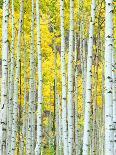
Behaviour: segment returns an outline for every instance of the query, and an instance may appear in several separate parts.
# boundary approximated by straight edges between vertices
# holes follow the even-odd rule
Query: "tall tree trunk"
[[[23,155],[26,150],[26,142],[24,141],[27,141],[26,133],[26,129],[27,117],[27,111],[26,107],[27,103],[27,75],[25,74],[27,74],[26,70],[27,66],[27,60],[26,56],[27,52],[26,53],[26,48],[25,37],[24,40],[24,98],[23,113],[23,124],[22,131],[23,145],[24,149],[23,150]]]
[[[112,127],[113,123],[113,108],[112,91],[112,62],[113,44],[113,0],[106,0],[106,9],[105,24],[106,22],[105,29],[105,155],[108,155],[113,154],[113,125]]]
[[[41,46],[40,31],[40,11],[39,7],[40,5],[40,1],[38,0],[36,0],[36,10],[37,26],[37,43],[38,59],[38,84],[39,82],[38,89],[38,100],[37,115],[37,141],[35,151],[35,155],[40,155],[41,153],[42,137],[42,61]]]
[[[66,67],[65,52],[65,36],[64,32],[65,34],[64,30],[65,32],[64,23],[64,0],[61,0],[60,3],[60,8],[61,24],[61,64],[62,80],[62,119],[63,135],[63,149],[64,155],[68,155],[68,137],[67,122],[67,97],[66,88],[67,90],[66,85]]]
[[[57,117],[57,106],[58,102],[57,89],[57,54],[56,47],[54,44],[54,89],[53,87],[54,91],[54,109],[53,124],[53,130],[54,134],[53,132],[54,138],[54,154],[58,155],[57,154],[57,137],[58,139],[57,135],[57,131],[56,124],[58,123],[56,123],[58,115]]]
[[[70,27],[69,42],[69,53],[68,68],[68,147],[69,155],[72,155],[73,151],[73,56],[74,58],[73,53],[73,48],[74,42],[73,44],[74,34],[74,1],[72,0],[70,0]]]
[[[83,110],[85,107],[84,107],[85,106],[85,97],[86,97],[86,87],[85,87],[86,86],[86,72],[87,72],[87,62],[86,62],[86,46],[88,46],[86,45],[86,39],[85,38],[83,38]],[[84,37],[84,36],[83,36]]]
[[[84,128],[83,143],[83,155],[88,155],[89,145],[89,141],[90,125],[90,109],[92,101],[91,97],[91,93],[92,89],[91,91],[92,87],[91,89],[92,81],[92,61],[93,45],[93,40],[94,30],[95,14],[95,0],[92,0],[91,11],[91,18],[89,32],[88,50],[87,65],[87,71],[86,86],[86,92],[85,107],[84,122]]]
[[[34,70],[35,72],[34,67],[34,0],[32,0],[32,18],[31,33],[31,38],[30,53],[30,85],[29,100],[29,105],[28,120],[28,134],[27,149],[27,154],[33,154],[34,150],[34,148],[32,148],[33,142],[34,144],[33,133],[34,135],[33,130],[33,117],[34,103],[35,105],[34,100],[35,102],[34,96],[35,98],[34,92],[35,94],[34,85],[34,74],[35,74]]]
[[[114,141],[113,139],[114,145],[114,154],[116,154],[116,70],[115,72],[116,68],[116,66],[115,55],[116,57],[115,52],[113,48],[112,59],[112,78],[113,84],[112,85],[112,89],[113,95],[112,93],[113,97],[113,121],[114,135]]]
[[[10,73],[10,77],[9,92],[9,98],[8,103],[9,101],[8,105],[9,103],[9,113],[8,122],[9,120],[8,129],[8,154],[10,154],[11,142],[12,125],[12,118],[13,104],[13,99],[14,85],[14,46],[15,32],[14,17],[14,0],[12,0],[12,36],[11,51],[11,58]]]
[[[20,76],[20,60],[21,56],[20,58],[21,41],[22,30],[23,20],[24,3],[24,0],[21,0],[20,13],[19,29],[18,34],[18,39],[17,50],[17,54],[16,69],[16,75],[14,83],[14,89],[13,104],[13,116],[12,125],[12,129],[11,144],[11,154],[14,155],[16,145],[16,141],[17,127],[17,122],[18,118],[17,120],[18,110],[18,87]]]
[[[76,155],[78,155],[78,141],[79,143],[78,136],[78,59],[77,44],[77,38],[75,33],[75,102],[74,100],[75,104],[75,113],[74,111],[75,115],[75,121],[74,121],[75,123],[74,127],[75,133],[75,147]]]
[[[3,15],[2,32],[2,76],[1,93],[1,97],[0,114],[0,155],[4,155],[2,154],[6,153],[6,134],[7,112],[6,114],[7,106],[7,100],[8,102],[7,93],[8,76],[8,51],[9,53],[8,48],[8,26],[9,10],[9,0],[3,0]]]
[[[59,132],[58,130],[59,136],[59,154],[57,155],[62,155],[62,147],[63,149],[62,144],[62,110],[60,100],[60,96],[58,94],[58,103],[59,117],[59,124],[58,122],[59,126]]]
[[[60,97],[56,94],[57,95],[56,102],[56,111],[55,109],[56,113],[56,122],[55,120],[56,124],[56,129],[55,134],[56,132],[55,136],[56,134],[56,153],[54,154],[59,155],[59,135],[60,137],[59,132],[59,104],[58,97]]]
[[[97,134],[97,130],[99,130],[97,127],[97,120],[99,119],[97,115],[99,109],[98,109],[99,107],[97,106],[98,98],[97,100],[98,92],[98,79],[99,81],[98,76],[98,69],[99,63],[99,59],[98,55],[99,57],[100,43],[100,31],[99,18],[98,20],[98,32],[97,41],[95,46],[97,47],[95,57],[94,72],[95,77],[94,78],[94,82],[93,84],[95,88],[94,89],[93,94],[94,92],[93,97],[94,97],[93,102],[93,137],[92,141],[93,139],[92,143],[93,147],[92,151],[93,153],[91,154],[96,155],[97,153],[97,149],[98,151],[97,146],[97,140],[98,136]]]

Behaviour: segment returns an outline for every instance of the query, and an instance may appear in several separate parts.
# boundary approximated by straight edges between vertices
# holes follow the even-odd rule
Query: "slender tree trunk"
[[[113,84],[112,85],[112,89],[113,95],[112,93],[113,97],[113,121],[114,135],[114,154],[116,154],[116,72],[115,74],[116,70],[115,72],[116,68],[115,53],[114,49],[113,48],[112,59],[112,78]]]
[[[24,141],[23,143],[22,132],[22,123],[21,119],[22,115],[22,107],[21,103],[22,91],[22,76],[21,78],[22,70],[22,66],[21,68],[22,64],[22,61],[21,63],[22,59],[20,59],[20,84],[19,97],[19,101],[20,99],[19,103],[18,118],[18,135],[17,140],[18,138],[17,147],[17,154],[18,154],[22,155],[23,153],[23,148],[24,150],[23,145]]]
[[[75,131],[75,145],[76,155],[78,155],[78,141],[79,143],[78,138],[78,60],[77,45],[77,38],[75,33],[75,113],[74,111],[75,115],[75,127],[74,125]]]
[[[68,68],[68,147],[69,155],[72,155],[73,151],[73,48],[74,42],[73,44],[74,34],[74,1],[72,0],[70,0],[70,27],[69,42],[69,53]]]
[[[57,106],[58,102],[57,87],[57,54],[56,47],[54,44],[54,89],[53,87],[54,91],[54,109],[53,124],[53,129],[54,135],[53,133],[54,137],[54,154],[58,155],[57,154],[57,137],[58,139],[57,134],[57,130],[56,125],[57,117],[58,117],[56,113],[57,113]]]
[[[9,118],[9,111],[10,107],[9,102],[9,97],[10,93],[9,95],[10,85],[10,80],[11,66],[11,53],[9,53],[8,56],[8,80],[7,93],[7,100],[8,98],[7,103],[7,118]],[[6,134],[6,143],[7,149],[6,147],[6,152],[8,155],[8,147],[9,143],[8,142],[9,128],[9,119],[7,119],[7,123]]]
[[[38,59],[38,84],[39,82],[38,89],[38,100],[37,115],[37,141],[35,151],[35,155],[40,155],[41,153],[42,137],[42,61],[41,46],[40,31],[40,10],[39,8],[40,4],[39,0],[36,0],[36,9],[37,25],[37,43]]]
[[[22,133],[23,143],[24,141],[23,146],[24,148],[23,152],[24,150],[23,155],[26,150],[26,142],[25,141],[27,141],[26,133],[26,129],[27,115],[27,111],[26,107],[27,103],[27,75],[26,77],[27,72],[26,71],[27,65],[26,61],[27,63],[26,53],[27,55],[26,48],[25,37],[24,40],[24,99],[23,114],[23,122]]]
[[[83,107],[85,106],[85,102],[86,92],[86,86],[85,88],[86,84],[86,78],[87,68],[86,55],[86,40],[87,39],[83,38]],[[83,109],[84,109],[85,108],[83,108]]]
[[[56,94],[57,95],[56,106],[56,111],[55,109],[56,113],[56,132],[55,130],[56,136],[56,155],[59,155],[59,135],[60,137],[59,132],[59,106],[58,95]]]
[[[58,103],[59,117],[59,123],[58,121],[59,125],[59,132],[58,130],[59,134],[59,154],[57,155],[62,155],[62,147],[63,149],[62,144],[62,110],[60,100],[60,96],[58,94]]]
[[[7,93],[8,76],[8,26],[9,10],[9,0],[3,0],[3,16],[2,33],[2,76],[1,93],[1,97],[0,114],[0,155],[4,155],[2,154],[6,153],[6,127],[7,119],[6,121],[7,115],[6,111],[7,109],[7,100],[8,102]]]
[[[102,117],[101,115],[102,119],[103,126],[102,129],[103,130],[102,133],[103,138],[102,149],[102,153],[105,154],[105,143],[104,145],[105,141],[105,132],[104,134],[105,127],[105,123],[104,125],[105,121],[105,97],[104,93],[105,95],[104,85],[105,81],[104,83],[105,80],[104,75],[104,66],[105,66],[103,62],[102,67],[102,107],[103,111],[102,112]],[[104,54],[102,54],[102,60],[104,58]],[[102,47],[103,49],[103,46]]]
[[[35,75],[34,68],[34,0],[32,0],[32,18],[31,33],[31,44],[30,49],[31,47],[30,52],[30,85],[29,100],[29,105],[28,120],[28,134],[27,149],[27,154],[33,154],[34,150],[34,148],[32,148],[33,142],[34,144],[33,133],[34,135],[33,130],[33,117],[34,103],[35,105],[34,100],[35,102],[34,96],[35,98],[34,92],[35,94],[34,85],[34,73]]]
[[[97,118],[98,120],[97,115],[98,108],[97,104],[98,100],[97,102],[98,91],[97,93],[98,87],[98,79],[99,81],[98,76],[98,72],[99,60],[98,56],[99,56],[100,39],[100,29],[99,20],[98,22],[98,33],[96,47],[97,47],[95,57],[95,61],[94,72],[95,70],[94,75],[95,75],[94,79],[95,83],[93,84],[95,88],[93,92],[94,93],[93,96],[94,97],[93,104],[93,140],[92,145],[93,143],[93,148],[92,152],[93,150],[93,155],[97,155],[97,149],[98,151],[97,146],[97,137],[98,137],[97,133],[97,129],[99,130],[97,127]]]
[[[11,144],[11,140],[12,126],[12,118],[13,104],[13,99],[14,85],[14,46],[15,32],[14,17],[14,0],[12,0],[12,36],[11,51],[11,58],[10,73],[10,77],[9,92],[9,98],[8,103],[9,101],[8,105],[9,103],[9,113],[8,122],[9,120],[8,129],[8,154],[10,154]]]
[[[31,53],[30,64],[31,72],[30,87],[30,99],[31,113],[31,131],[32,141],[32,145],[31,154],[33,154],[34,150],[34,112],[35,98],[35,80],[34,82],[35,78],[35,66],[34,51],[34,0],[32,0],[32,20],[31,35]]]
[[[60,8],[61,24],[61,64],[62,80],[62,119],[63,135],[63,149],[64,155],[68,155],[68,137],[67,122],[67,99],[66,95],[67,97],[66,88],[67,90],[66,85],[66,67],[65,52],[65,36],[64,32],[65,34],[64,30],[65,32],[64,25],[64,0],[61,0],[60,3]]]
[[[112,91],[112,61],[113,43],[113,0],[106,0],[106,9],[105,24],[106,22],[105,29],[105,155],[108,155],[113,154],[113,125],[112,127],[113,123],[113,108]]]
[[[112,112],[113,114],[113,109],[112,92],[112,60],[113,44],[113,0],[106,0],[106,15],[105,20],[106,18],[105,33],[105,155],[108,155],[113,154],[113,132],[112,128],[113,122],[113,117]]]
[[[88,50],[87,65],[87,71],[86,86],[86,94],[85,107],[84,122],[84,128],[83,143],[83,155],[88,155],[89,147],[89,142],[90,126],[90,109],[92,101],[91,100],[91,93],[92,89],[91,91],[92,87],[91,89],[92,81],[92,61],[93,45],[93,38],[94,30],[95,14],[95,0],[92,0],[91,11],[91,18],[89,31],[89,35]]]
[[[19,29],[18,34],[18,38],[17,51],[17,55],[16,70],[16,75],[14,83],[14,89],[13,104],[13,113],[12,128],[11,143],[11,154],[14,155],[16,145],[16,141],[17,127],[17,122],[18,118],[17,120],[18,110],[18,87],[20,76],[20,56],[21,40],[22,31],[23,19],[24,4],[24,0],[21,0],[20,13]]]

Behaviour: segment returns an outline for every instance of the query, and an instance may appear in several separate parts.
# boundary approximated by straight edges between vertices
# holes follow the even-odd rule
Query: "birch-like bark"
[[[42,60],[41,45],[40,30],[40,7],[39,9],[40,5],[40,1],[38,0],[36,0],[36,11],[37,27],[37,43],[38,59],[38,100],[37,115],[37,139],[35,151],[35,155],[40,155],[41,153],[42,137],[42,82],[43,84],[42,79]]]
[[[54,91],[54,108],[53,123],[53,129],[54,143],[54,151],[57,155],[57,143],[56,145],[57,141],[57,130],[56,123],[57,115],[56,117],[57,109],[58,100],[57,89],[57,53],[56,46],[54,43],[53,47],[54,45],[53,49],[54,47],[54,89],[53,87]]]
[[[31,37],[31,53],[30,64],[31,72],[30,87],[31,91],[30,94],[31,92],[30,97],[30,105],[32,110],[31,111],[32,115],[31,113],[32,119],[31,117],[32,126],[32,130],[31,128],[32,134],[31,132],[32,136],[31,134],[32,138],[32,145],[31,154],[33,154],[34,150],[34,112],[35,98],[35,83],[34,79],[35,81],[35,75],[34,77],[35,73],[35,68],[34,53],[34,0],[32,0],[32,25],[31,34],[32,32]]]
[[[7,119],[6,121],[7,115],[7,100],[8,102],[7,93],[8,76],[8,27],[9,11],[9,0],[3,0],[3,13],[2,34],[2,77],[1,92],[1,96],[0,113],[0,155],[2,155],[6,153],[6,127]]]
[[[115,52],[113,48],[112,59],[112,81],[113,81],[112,85],[112,89],[113,95],[112,93],[113,101],[113,121],[114,135],[114,141],[113,139],[114,145],[114,154],[116,154],[116,72],[115,74],[116,70],[115,72],[116,68],[116,66],[115,55],[116,57]]]
[[[58,104],[59,110],[58,108],[59,112],[59,132],[58,130],[59,134],[59,155],[62,155],[62,147],[63,149],[62,144],[62,110],[60,100],[60,96],[58,96]]]
[[[28,133],[27,148],[27,154],[33,154],[34,150],[33,149],[35,148],[32,148],[32,144],[34,143],[33,134],[33,114],[34,100],[35,102],[34,96],[35,98],[34,92],[35,94],[34,85],[34,0],[32,0],[32,18],[31,33],[31,44],[30,49],[31,47],[30,52],[30,85],[29,100],[29,105],[28,120]]]
[[[108,155],[113,154],[113,125],[113,108],[112,91],[112,62],[113,44],[113,0],[106,0],[106,6],[105,23],[105,155]]]
[[[70,27],[69,42],[69,53],[68,68],[68,151],[69,155],[72,155],[73,151],[73,46],[74,42],[73,44],[74,34],[74,1],[72,0],[70,0]]]
[[[83,93],[82,91],[83,97],[83,111],[84,113],[85,105],[85,96],[86,86],[85,88],[86,84],[86,62],[85,55],[86,57],[85,50],[86,52],[85,47],[85,42],[86,44],[84,37],[85,33],[84,35],[84,14],[83,16],[84,9],[84,5],[83,7],[84,0],[80,1],[79,0],[79,5],[80,7],[79,8],[80,12],[79,12],[82,19],[81,20],[79,24],[80,24],[80,58],[81,64],[82,78],[82,85],[83,89],[82,87]]]
[[[92,87],[91,89],[92,81],[92,61],[93,45],[93,40],[94,30],[95,14],[95,0],[92,0],[91,11],[91,18],[89,32],[88,50],[87,65],[87,71],[86,86],[86,92],[85,107],[84,122],[84,128],[83,143],[83,155],[88,155],[89,147],[89,141],[90,125],[90,109],[92,101],[91,100],[91,91]]]
[[[104,74],[105,70],[104,72],[104,67],[105,65],[103,61],[102,66],[102,110],[103,108],[102,113],[102,117],[101,115],[102,119],[103,126],[102,129],[102,135],[103,139],[102,148],[101,154],[105,154],[105,132],[104,134],[105,128],[105,94],[104,96],[105,92],[104,87],[105,79]],[[104,58],[104,53],[101,53],[102,61]],[[102,44],[101,49],[103,49],[103,45]],[[104,50],[105,52],[105,49]]]
[[[59,155],[59,135],[60,137],[59,132],[59,106],[58,95],[56,94],[57,95],[56,100],[56,111],[55,109],[56,115],[55,113],[56,117],[56,120],[55,118],[56,124],[56,129],[55,134],[56,132],[55,136],[56,134],[56,155]]]
[[[60,3],[60,8],[61,24],[61,64],[62,80],[62,119],[63,135],[63,149],[64,155],[68,155],[68,137],[67,122],[67,99],[66,95],[67,97],[66,88],[66,67],[65,52],[65,36],[64,32],[65,34],[64,30],[65,32],[64,25],[64,0],[61,0]]]
[[[97,98],[98,94],[98,90],[97,92],[98,88],[98,72],[99,60],[99,56],[98,58],[99,54],[100,44],[100,40],[101,34],[100,36],[100,31],[99,18],[98,20],[98,34],[97,38],[96,42],[97,41],[95,46],[97,47],[95,57],[94,73],[94,80],[95,82],[93,83],[94,87],[93,96],[94,100],[93,98],[93,131],[92,146],[93,146],[92,149],[92,154],[95,155],[97,154],[97,141],[98,137],[97,132],[97,122],[98,118],[97,113],[98,115],[98,109],[99,107],[97,106],[98,100]]]
[[[24,0],[21,0],[20,13],[19,29],[18,34],[18,39],[17,50],[17,54],[16,69],[16,75],[14,83],[14,87],[13,102],[13,113],[12,128],[11,143],[11,154],[14,155],[16,143],[16,139],[17,127],[17,122],[18,106],[18,87],[20,76],[20,56],[21,40],[22,31],[23,19],[24,4]]]
[[[86,78],[87,68],[86,55],[86,47],[87,45],[86,40],[87,39],[83,38],[83,107],[84,107],[85,103],[86,91],[86,86],[85,88],[86,84]],[[83,109],[84,109],[84,108],[83,108]]]
[[[8,145],[9,145],[8,140],[8,136],[9,132],[8,134],[9,130],[9,118],[8,120],[9,116],[9,107],[10,109],[9,102],[9,97],[10,93],[9,95],[10,85],[10,80],[11,66],[11,53],[9,53],[8,56],[8,79],[7,92],[7,121],[6,134],[6,144],[7,148],[6,149],[6,154],[8,151]]]
[[[75,115],[75,127],[74,125],[75,131],[75,147],[76,155],[78,155],[78,62],[77,64],[78,59],[77,46],[77,38],[75,33],[75,113],[74,111]]]
[[[11,142],[12,125],[12,118],[13,104],[13,94],[14,90],[13,92],[14,88],[14,46],[15,32],[14,17],[14,0],[12,0],[12,36],[11,51],[11,60],[10,73],[10,77],[9,92],[9,98],[8,103],[9,101],[8,105],[9,103],[9,112],[8,123],[9,121],[8,128],[8,154],[10,154]]]
[[[23,113],[23,121],[22,130],[22,134],[23,144],[21,145],[24,145],[20,147],[22,147],[21,153],[22,152],[23,155],[26,150],[26,142],[24,141],[27,141],[26,137],[27,139],[26,134],[26,129],[27,117],[28,119],[27,115],[27,111],[26,107],[27,103],[27,75],[26,77],[27,71],[26,73],[27,65],[27,60],[26,56],[27,56],[26,48],[25,37],[23,41],[24,41],[24,98]]]

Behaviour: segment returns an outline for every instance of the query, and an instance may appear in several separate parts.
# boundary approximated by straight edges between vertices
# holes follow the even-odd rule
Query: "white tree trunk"
[[[29,105],[28,120],[28,132],[27,147],[27,154],[33,154],[34,150],[33,149],[35,148],[32,148],[33,142],[34,144],[33,133],[33,114],[34,106],[35,102],[34,104],[35,98],[34,100],[35,94],[34,96],[35,91],[34,86],[35,86],[34,81],[34,76],[35,72],[34,65],[34,0],[32,0],[32,18],[31,33],[31,38],[30,53],[30,85],[29,100]]]
[[[59,110],[58,108],[59,112],[59,154],[57,155],[62,155],[62,147],[63,149],[62,144],[62,110],[60,100],[60,96],[58,96],[58,104]]]
[[[115,52],[113,48],[112,59],[112,78],[113,84],[112,85],[112,89],[113,95],[112,93],[113,97],[113,121],[114,135],[114,141],[113,139],[114,143],[114,154],[116,154],[116,75],[115,71],[116,67],[115,54]]]
[[[95,9],[96,5],[95,4],[95,0],[92,0],[91,11],[91,18],[89,32],[88,50],[87,65],[87,71],[86,86],[86,92],[85,107],[84,122],[84,128],[83,143],[83,155],[88,155],[89,151],[88,153],[89,149],[89,140],[90,124],[90,107],[92,102],[91,97],[91,91],[92,87],[91,89],[92,81],[92,61],[93,45],[93,40],[94,30],[95,14]]]
[[[85,88],[86,84],[86,76],[87,68],[86,55],[86,40],[84,37],[83,42],[83,106],[85,106],[85,102],[86,92],[86,86]],[[84,107],[83,108],[84,110]]]
[[[13,92],[14,88],[14,46],[15,32],[14,17],[14,0],[12,0],[12,37],[11,52],[11,60],[10,73],[10,77],[9,92],[9,98],[8,103],[9,101],[8,105],[9,103],[9,112],[8,123],[9,121],[8,128],[8,154],[10,154],[11,142],[12,125],[12,117],[13,103],[13,94],[14,90]]]
[[[105,29],[105,155],[112,155],[113,153],[113,125],[113,108],[112,91],[112,61],[113,43],[113,0],[106,0],[106,9],[105,24],[106,22]]]
[[[56,129],[55,133],[57,134],[55,134],[56,138],[56,155],[59,155],[59,135],[60,137],[59,132],[59,104],[58,97],[59,97],[56,93],[56,111],[55,109],[56,114],[55,112],[56,118]]]
[[[2,34],[2,77],[1,92],[1,96],[0,113],[0,155],[4,155],[2,154],[6,153],[6,127],[7,119],[6,121],[7,115],[6,111],[7,109],[7,100],[8,102],[7,93],[8,76],[8,25],[9,9],[9,0],[3,0],[3,17]]]
[[[27,104],[27,74],[26,76],[27,72],[26,73],[27,65],[27,56],[26,58],[27,54],[26,49],[25,37],[24,40],[24,98],[23,113],[23,123],[22,132],[23,144],[23,148],[25,149],[22,150],[23,152],[22,151],[23,155],[26,150],[26,142],[24,141],[27,141],[26,132],[26,127],[27,119],[28,119],[26,106]]]
[[[40,1],[38,0],[36,0],[36,11],[37,27],[37,43],[38,59],[38,85],[39,83],[38,88],[38,100],[37,115],[37,139],[35,151],[35,155],[40,155],[41,153],[42,137],[42,81],[43,83],[42,78],[42,58],[41,49],[41,45],[40,30],[40,7],[39,9],[40,5]]]
[[[12,129],[11,144],[11,154],[14,155],[16,143],[16,139],[17,127],[17,122],[18,106],[18,87],[20,76],[20,56],[21,40],[22,31],[23,19],[24,4],[24,0],[21,0],[20,13],[19,29],[18,34],[18,38],[17,51],[17,55],[16,70],[16,75],[15,79],[16,78],[14,82],[14,92],[13,96],[14,94],[13,99],[13,116],[12,125]]]
[[[65,52],[65,36],[64,32],[65,34],[64,30],[65,32],[64,25],[64,0],[61,0],[60,3],[60,8],[61,24],[61,64],[62,80],[62,119],[63,135],[63,149],[64,155],[68,155],[68,137],[67,122],[67,99],[66,95],[67,97],[66,88],[67,90],[66,85],[66,67]]]
[[[75,147],[76,155],[78,155],[78,141],[79,143],[78,138],[78,60],[77,45],[77,38],[75,33],[75,102],[74,100],[75,104],[75,113],[74,111],[75,115],[75,127],[74,125],[75,131]]]
[[[74,34],[74,0],[70,0],[70,27],[69,42],[69,53],[68,68],[68,151],[69,155],[72,155],[73,151],[73,48],[74,42],[73,44]]]

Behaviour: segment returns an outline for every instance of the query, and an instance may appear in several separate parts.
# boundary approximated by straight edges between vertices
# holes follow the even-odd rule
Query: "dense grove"
[[[116,1],[114,0],[33,0],[29,1],[23,0],[0,0],[0,155],[87,155],[116,155]]]

